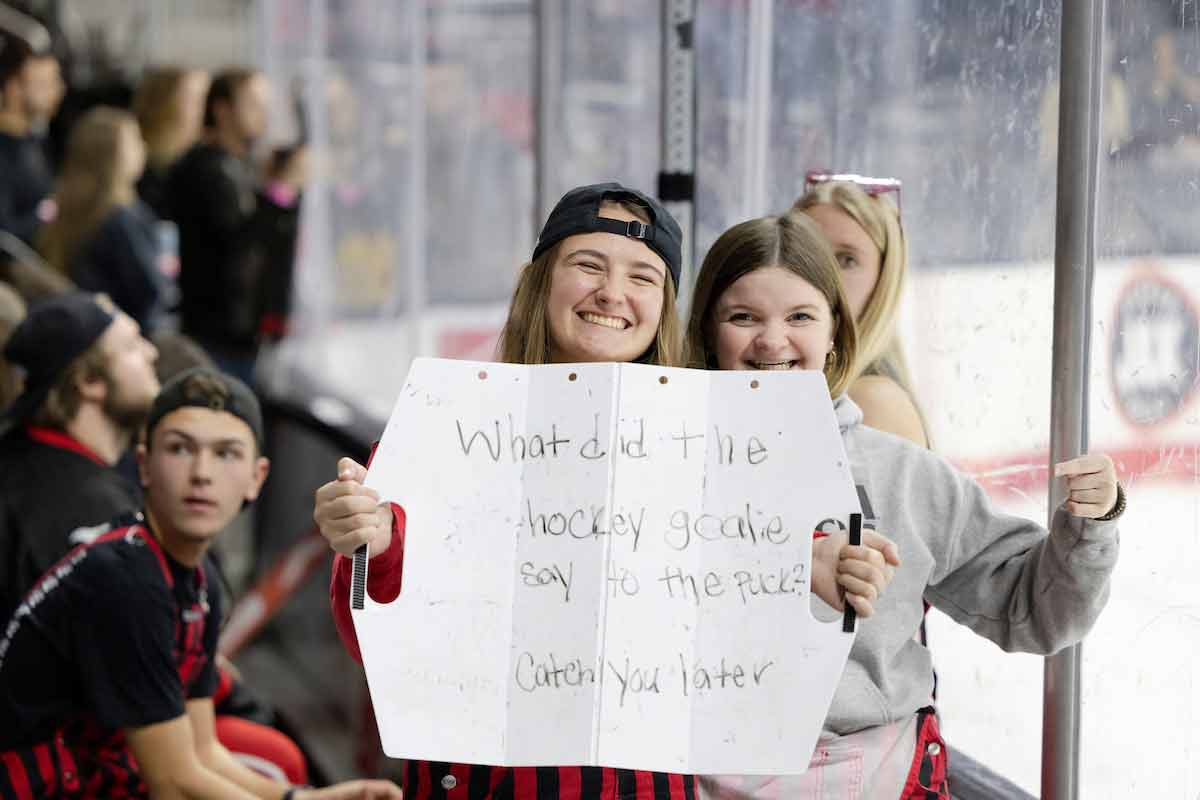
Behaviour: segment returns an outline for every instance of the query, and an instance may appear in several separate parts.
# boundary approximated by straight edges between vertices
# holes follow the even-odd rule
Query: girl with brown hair
[[[698,779],[705,796],[735,799],[766,796],[858,796],[876,798],[945,797],[946,747],[940,736],[932,700],[933,672],[929,651],[915,638],[927,601],[1005,650],[1051,654],[1082,639],[1104,607],[1117,554],[1116,520],[1126,505],[1110,457],[1090,454],[1055,465],[1055,475],[1064,478],[1067,499],[1057,511],[1050,534],[1034,522],[996,512],[980,486],[921,445],[863,425],[863,414],[848,392],[859,359],[852,307],[843,288],[839,265],[825,237],[811,217],[795,212],[739,223],[717,239],[703,262],[692,303],[687,345],[689,366],[742,370],[822,370],[826,376],[842,438],[866,516],[875,518],[903,556],[882,598],[876,595],[877,580],[857,584],[883,565],[865,561],[839,582],[874,599],[875,615],[860,626],[820,740],[803,776],[706,776]]]
[[[578,187],[561,198],[543,228],[530,262],[522,268],[497,348],[500,361],[531,364],[596,361],[637,362],[674,366],[679,364],[683,333],[674,307],[681,263],[681,234],[677,223],[656,199],[614,183]],[[361,659],[349,610],[350,556],[360,545],[368,545],[371,561],[367,591],[376,602],[391,602],[399,593],[405,535],[404,512],[398,505],[379,505],[378,494],[362,485],[366,469],[346,457],[338,463],[338,477],[316,491],[314,519],[336,553],[330,598],[339,634],[355,659]],[[450,789],[470,787],[471,797],[548,797],[578,800],[614,796],[676,800],[695,798],[694,777],[577,766],[511,768],[485,765],[443,764],[409,760],[404,776],[405,798],[445,797]]]

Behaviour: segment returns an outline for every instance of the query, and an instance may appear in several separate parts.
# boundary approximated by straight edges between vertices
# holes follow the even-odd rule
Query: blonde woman
[[[892,193],[899,197],[900,181],[810,171],[807,191],[793,206],[813,219],[831,244],[841,271],[843,286],[859,333],[859,355],[850,369],[849,396],[862,408],[866,425],[900,435],[922,445],[928,445],[928,435],[922,413],[918,407],[896,327],[907,264],[907,247],[897,204],[888,199]]]
[[[135,184],[145,165],[145,149],[136,120],[128,111],[99,106],[85,113],[69,135],[64,163],[54,192],[59,214],[39,232],[38,248],[51,267],[83,289],[105,293],[146,331],[160,324],[170,284],[158,269],[157,217],[137,199]]]
[[[171,167],[199,138],[202,132],[204,105],[209,83],[209,75],[206,71],[175,66],[165,66],[148,71],[139,84],[132,102],[132,110],[138,121],[146,147],[146,167],[137,184],[138,196],[160,217],[167,217],[166,177]]]

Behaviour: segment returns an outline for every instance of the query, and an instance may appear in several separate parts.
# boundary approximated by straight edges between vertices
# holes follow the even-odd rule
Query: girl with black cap
[[[675,307],[681,262],[681,236],[678,224],[655,199],[612,182],[575,188],[560,199],[543,228],[531,260],[521,271],[498,347],[500,360],[507,363],[635,362],[679,366],[683,336]],[[405,532],[405,514],[399,506],[379,505],[379,495],[362,485],[366,469],[345,457],[338,464],[338,477],[316,491],[314,519],[336,553],[331,589],[332,606],[339,633],[353,656],[360,657],[349,609],[352,552],[366,544],[372,559],[367,590],[375,601],[387,604],[399,594]],[[481,798],[648,798],[678,800],[695,797],[694,777],[595,767],[531,767],[513,768],[409,761],[404,776],[405,798],[439,796]]]

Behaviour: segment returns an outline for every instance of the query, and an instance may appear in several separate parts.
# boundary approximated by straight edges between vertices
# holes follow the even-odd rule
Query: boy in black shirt
[[[106,533],[92,544],[75,549],[40,578],[6,626],[0,639],[0,797],[380,798],[400,798],[399,789],[387,782],[352,782],[321,790],[295,790],[257,775],[232,758],[215,738],[211,697],[216,685],[215,655],[220,615],[219,587],[204,557],[210,545],[246,502],[255,500],[269,468],[261,454],[262,416],[253,394],[241,382],[208,369],[188,371],[166,385],[155,401],[147,425],[147,444],[139,449],[139,468],[145,491],[145,513],[135,524]]]
[[[143,507],[134,467],[126,463],[126,453],[159,391],[156,349],[141,335],[135,322],[102,297],[83,292],[68,292],[37,302],[14,332],[3,359],[24,371],[24,391],[0,422],[0,498],[0,630],[38,578],[78,544],[87,543]],[[293,741],[269,727],[276,719],[225,668],[216,697],[222,740],[246,760],[286,774],[299,784],[307,780],[307,760]]]
[[[141,490],[117,466],[144,421],[160,386],[155,370],[157,351],[141,334],[136,323],[101,296],[72,291],[37,302],[14,331],[2,354],[5,361],[24,371],[24,390],[0,421],[0,571],[0,620],[7,620],[37,578],[59,560],[73,545],[89,541],[113,518],[136,511],[141,505]]]

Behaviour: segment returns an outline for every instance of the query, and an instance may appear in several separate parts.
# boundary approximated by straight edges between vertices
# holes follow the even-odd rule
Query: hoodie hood
[[[864,417],[862,410],[845,392],[844,393],[834,400],[834,409],[840,432],[843,436],[851,429],[861,425]]]

